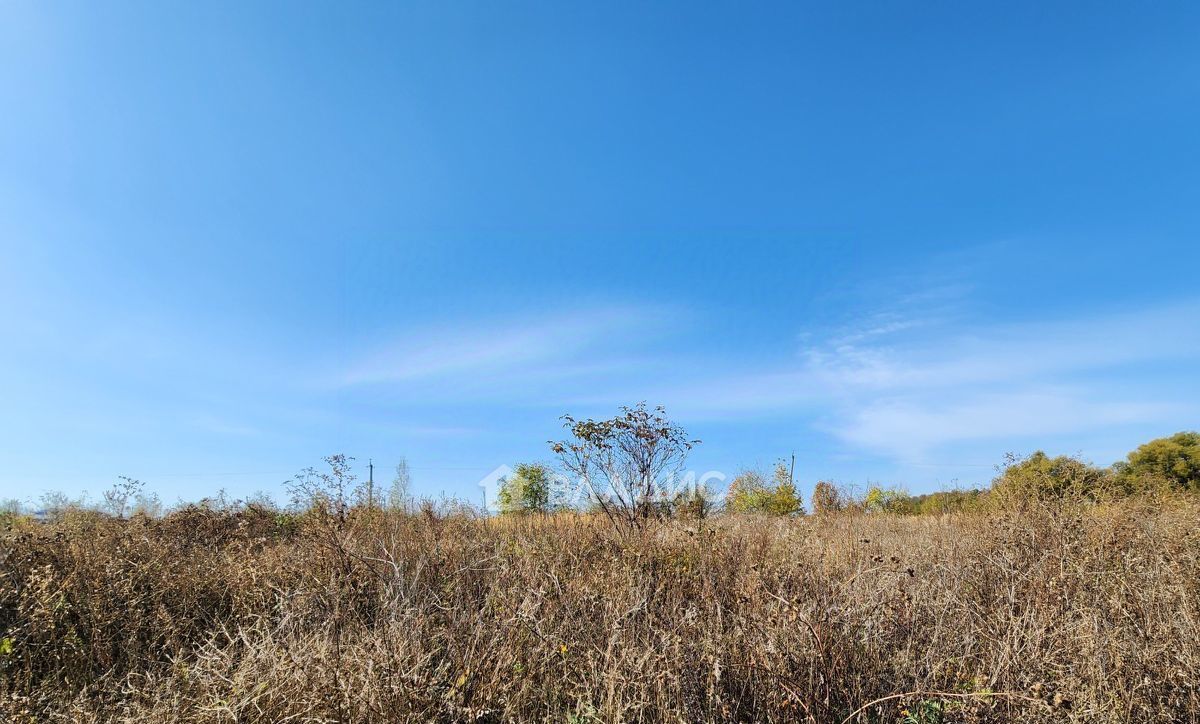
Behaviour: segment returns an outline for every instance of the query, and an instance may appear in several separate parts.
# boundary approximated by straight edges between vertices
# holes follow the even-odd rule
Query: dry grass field
[[[619,535],[603,518],[569,515],[479,519],[466,514],[353,512],[348,517],[189,509],[158,519],[121,520],[80,511],[48,524],[9,518],[0,541],[0,719],[11,722],[758,721],[869,722],[1005,721],[1180,722],[1200,720],[1200,504],[1133,500],[1114,505],[929,516],[848,513],[787,519],[738,516],[661,523],[637,535]]]

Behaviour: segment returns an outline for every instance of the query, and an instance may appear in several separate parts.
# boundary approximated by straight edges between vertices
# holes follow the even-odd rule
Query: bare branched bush
[[[118,481],[109,489],[102,493],[102,509],[107,512],[119,518],[125,517],[132,504],[143,492],[145,488],[145,483],[127,476],[119,476]]]
[[[292,498],[293,506],[299,510],[314,509],[333,516],[340,524],[345,523],[349,509],[356,503],[365,499],[365,489],[357,483],[357,478],[351,468],[354,458],[339,453],[324,458],[328,471],[319,470],[311,467],[305,469],[285,484]]]
[[[585,486],[592,500],[615,525],[626,531],[641,529],[664,509],[669,509],[671,497],[679,491],[671,489],[684,465],[688,452],[701,441],[689,439],[683,428],[668,419],[662,406],[649,409],[644,402],[634,407],[622,407],[618,415],[608,420],[577,420],[568,414],[562,417],[565,426],[571,433],[571,439],[549,443],[569,476]]]

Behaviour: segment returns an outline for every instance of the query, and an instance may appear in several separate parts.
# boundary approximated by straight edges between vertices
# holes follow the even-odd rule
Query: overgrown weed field
[[[660,522],[633,534],[619,533],[602,517],[573,514],[492,518],[428,510],[415,514],[356,509],[347,516],[191,508],[160,518],[119,519],[81,511],[48,523],[9,518],[0,541],[0,719],[12,722],[768,721],[871,722],[1005,721],[1183,722],[1200,720],[1200,505],[1188,499],[921,516],[849,513],[787,519],[728,515],[702,520]]]

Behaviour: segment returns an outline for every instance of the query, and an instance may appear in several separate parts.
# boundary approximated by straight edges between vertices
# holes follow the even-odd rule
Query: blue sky
[[[167,500],[277,489],[288,475],[338,450],[386,468],[406,455],[419,493],[477,496],[476,480],[500,464],[546,457],[561,414],[604,416],[640,399],[662,404],[702,442],[691,467],[732,472],[796,452],[799,479],[903,484],[915,492],[988,481],[1006,451],[1075,453],[1106,465],[1149,438],[1200,427],[1200,251],[1200,9],[1189,3],[757,3],[11,3],[0,8],[0,497],[33,497],[46,489],[99,492],[123,474],[144,480]]]

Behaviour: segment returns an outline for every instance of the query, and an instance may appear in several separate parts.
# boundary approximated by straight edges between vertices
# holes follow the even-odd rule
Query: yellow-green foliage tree
[[[501,479],[498,500],[501,513],[544,513],[549,511],[552,477],[549,467],[535,463],[522,463],[517,465],[513,473]]]
[[[766,480],[760,472],[752,470],[740,472],[730,484],[725,501],[725,508],[731,512],[740,513],[760,511],[764,506],[764,501],[767,496],[766,490],[767,486]]]
[[[990,495],[992,499],[1001,504],[1017,504],[1033,501],[1060,500],[1099,500],[1111,497],[1118,492],[1113,483],[1113,476],[1109,470],[1096,467],[1076,458],[1067,456],[1050,457],[1041,450],[1023,459],[1009,457],[1009,463],[993,482]]]
[[[1145,490],[1162,486],[1178,490],[1200,492],[1200,432],[1181,432],[1172,436],[1154,440],[1142,445],[1128,455],[1127,460],[1116,464],[1114,468],[1118,481],[1130,492]]]
[[[969,510],[977,506],[984,497],[984,492],[976,489],[955,489],[914,496],[910,498],[911,513],[920,514],[941,514]]]
[[[769,484],[762,474],[756,471],[745,471],[739,474],[731,484],[726,499],[726,507],[730,512],[745,513],[755,512],[776,515],[789,515],[802,514],[804,510],[802,502],[792,479],[788,466],[781,460],[775,467],[773,481]]]
[[[872,486],[868,490],[863,500],[863,507],[867,512],[886,513],[906,513],[915,511],[911,510],[911,497],[904,491],[898,488],[890,487]]]
[[[769,512],[776,515],[795,515],[804,513],[804,507],[795,485],[790,468],[784,461],[780,460],[776,464],[774,471],[774,487],[767,505]]]

